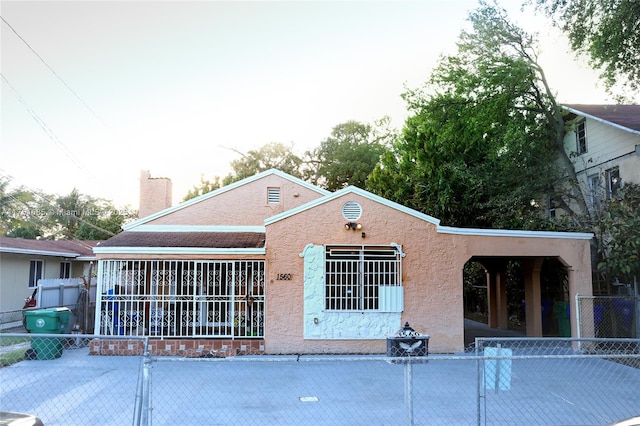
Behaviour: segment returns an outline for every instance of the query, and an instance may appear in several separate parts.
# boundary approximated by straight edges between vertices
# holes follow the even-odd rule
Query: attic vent
[[[362,212],[362,208],[359,203],[354,201],[350,201],[345,203],[342,208],[342,212],[343,216],[346,220],[353,221],[360,219]]]
[[[267,190],[268,194],[267,192],[268,203],[272,204],[276,204],[280,203],[280,188],[268,188]]]

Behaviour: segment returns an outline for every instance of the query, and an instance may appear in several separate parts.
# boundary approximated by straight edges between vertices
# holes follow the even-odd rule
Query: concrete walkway
[[[277,425],[406,425],[408,388],[411,396],[414,425],[456,424],[477,424],[479,408],[483,424],[546,424],[603,425],[637,414],[640,406],[640,370],[600,359],[559,360],[535,359],[512,362],[510,388],[499,392],[482,389],[482,398],[478,400],[478,362],[470,355],[431,355],[427,363],[411,365],[393,364],[382,356],[244,356],[222,359],[204,358],[200,359],[154,358],[149,370],[151,416],[155,425],[234,424]],[[142,357],[126,356],[90,356],[86,347],[65,348],[62,357],[51,360],[25,361],[0,369],[0,410],[20,411],[36,415],[47,425],[118,425],[135,423],[136,408],[141,401]]]

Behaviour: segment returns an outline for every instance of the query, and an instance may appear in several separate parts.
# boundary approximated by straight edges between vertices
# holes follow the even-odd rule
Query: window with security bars
[[[401,255],[395,248],[387,246],[327,246],[325,256],[325,306],[326,310],[351,311],[376,311],[380,309],[381,289],[385,287],[401,287]]]

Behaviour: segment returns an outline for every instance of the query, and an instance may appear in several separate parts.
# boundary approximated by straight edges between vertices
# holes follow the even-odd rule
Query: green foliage
[[[601,77],[609,89],[623,81],[622,87],[636,91],[640,88],[640,2],[636,0],[535,0],[538,10],[542,10],[569,38],[572,49],[576,52],[587,54],[592,65],[601,71]]]
[[[612,282],[618,278],[621,282],[630,283],[633,277],[640,277],[640,185],[626,184],[619,192],[615,198],[608,200],[604,206],[599,225],[595,227],[595,232],[599,235],[601,243],[600,254],[602,261],[598,264],[598,268],[607,274]]]
[[[200,180],[200,184],[195,186],[190,190],[187,193],[183,199],[183,202],[213,191],[221,187],[220,177],[216,176],[211,180],[205,180],[203,175],[201,175]]]
[[[273,142],[264,145],[258,150],[252,150],[243,155],[241,152],[242,158],[231,162],[231,166],[234,172],[226,176],[223,180],[223,185],[227,185],[273,168],[297,177],[301,177],[302,175],[300,168],[302,161],[298,156],[293,153],[292,148],[277,142]]]
[[[10,180],[4,177],[0,177],[0,231],[4,236],[20,238],[33,239],[45,236],[48,230],[52,225],[47,213],[49,210],[48,206],[52,201],[53,197],[39,192],[30,190],[23,186],[13,189],[10,188]]]
[[[457,54],[443,57],[431,76],[429,83],[424,90],[409,90],[403,95],[412,114],[406,121],[400,140],[385,154],[368,181],[368,188],[381,195],[437,217],[448,225],[463,226],[537,229],[545,225],[539,218],[539,211],[530,201],[551,186],[557,177],[553,164],[557,151],[545,111],[553,107],[553,99],[548,96],[531,46],[535,44],[532,37],[508,22],[503,11],[484,4],[470,15],[474,31],[461,33]]]
[[[8,179],[0,179],[0,194],[2,235],[19,238],[32,239],[38,238],[59,239],[104,240],[120,232],[122,224],[137,217],[137,213],[129,209],[116,209],[109,201],[95,198],[82,194],[75,188],[66,196],[57,197],[20,187],[10,191]]]
[[[50,220],[56,224],[54,238],[86,240],[105,240],[120,232],[122,224],[129,220],[134,219],[137,215],[136,211],[125,209],[119,210],[115,208],[111,202],[82,194],[75,187],[68,195],[59,197],[55,201],[54,207],[50,211]]]
[[[367,178],[378,162],[381,156],[389,146],[391,141],[395,136],[394,132],[387,129],[388,119],[383,119],[377,123],[377,127],[349,120],[334,127],[329,137],[322,141],[319,147],[306,153],[306,162],[305,179],[332,192],[351,185],[364,188]]]

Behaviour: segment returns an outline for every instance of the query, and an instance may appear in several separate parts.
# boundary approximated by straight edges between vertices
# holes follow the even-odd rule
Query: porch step
[[[264,339],[150,339],[149,352],[151,356],[176,356],[193,358],[198,357],[228,357],[240,355],[259,355],[264,354]],[[144,353],[144,343],[140,340],[97,338],[91,341],[89,345],[89,355],[122,356],[138,356]]]

